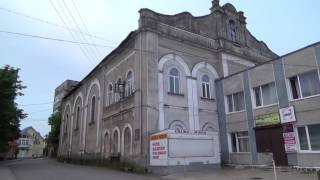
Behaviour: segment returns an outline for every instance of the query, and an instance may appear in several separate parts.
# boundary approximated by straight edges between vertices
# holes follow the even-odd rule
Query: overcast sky
[[[91,34],[100,38],[93,38],[85,37],[87,42],[106,46],[108,47],[94,47],[82,46],[84,53],[80,49],[78,44],[33,38],[4,33],[6,31],[75,41],[84,40],[79,34],[74,34],[76,40],[72,37],[67,29],[61,28],[64,24],[57,14],[49,0],[0,0],[0,51],[1,55],[0,62],[0,68],[6,64],[21,69],[20,73],[21,79],[28,88],[23,91],[25,96],[18,98],[18,102],[29,116],[21,122],[21,128],[32,126],[43,135],[47,134],[50,128],[47,124],[47,120],[52,112],[52,104],[55,88],[66,79],[80,80],[105,56],[125,38],[130,31],[137,29],[138,25],[139,9],[146,8],[165,14],[174,14],[187,11],[196,16],[208,15],[211,4],[211,0],[73,0],[76,6],[74,6],[72,0],[57,0],[52,0],[54,6],[60,13],[66,24],[74,19],[67,14],[69,9],[78,25],[84,33],[88,29]],[[320,15],[320,0],[270,0],[266,1],[248,0],[221,0],[221,4],[228,2],[233,3],[238,10],[244,11],[247,21],[247,27],[256,38],[265,42],[277,54],[282,55],[320,40],[320,25],[319,21]],[[43,20],[50,23],[41,22],[30,17]],[[77,12],[83,18],[84,26]],[[29,18],[21,16],[21,14],[29,16]],[[77,28],[75,23],[72,28]],[[64,12],[60,9],[64,8]]]

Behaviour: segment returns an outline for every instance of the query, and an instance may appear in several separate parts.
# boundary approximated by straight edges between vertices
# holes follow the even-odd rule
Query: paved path
[[[16,180],[160,180],[161,178],[154,177],[149,175],[141,175],[112,170],[105,168],[99,167],[95,167],[81,166],[56,162],[55,160],[47,159],[32,159],[28,160],[7,162],[5,165],[9,167]],[[0,180],[2,180],[1,175]]]
[[[274,174],[272,169],[253,169],[247,168],[239,169],[229,168],[225,168],[223,169],[219,169],[207,171],[197,172],[189,172],[184,175],[185,174],[175,174],[164,177],[162,178],[164,178],[172,180],[274,180]],[[318,180],[315,173],[313,174],[307,174],[298,172],[294,170],[282,170],[278,169],[277,172],[277,176],[278,180]]]
[[[0,164],[0,180],[159,180],[163,179],[155,176],[147,175],[141,175],[112,170],[106,168],[83,166],[61,163],[51,159],[31,159],[29,160],[20,160],[10,161]],[[183,174],[176,174],[163,177],[164,179],[181,180],[274,180],[272,170],[252,169],[234,169],[228,168],[226,169],[217,169],[208,171],[196,172],[188,172],[185,177]],[[278,180],[317,180],[317,179],[315,174],[303,174],[292,170],[288,171],[278,170]]]

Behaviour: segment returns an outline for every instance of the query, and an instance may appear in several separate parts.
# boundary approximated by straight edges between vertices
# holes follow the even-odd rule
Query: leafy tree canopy
[[[16,69],[7,65],[0,69],[0,152],[6,152],[8,146],[8,142],[17,139],[19,136],[19,131],[20,121],[28,116],[24,113],[22,109],[19,109],[17,104],[15,101],[18,96],[23,96],[22,90],[27,87],[22,85],[22,81],[19,80],[19,69]]]
[[[61,115],[60,111],[57,111],[50,116],[48,120],[48,124],[51,126],[51,130],[48,135],[47,139],[47,143],[51,145],[55,148],[57,148],[59,143],[60,126],[61,120]]]

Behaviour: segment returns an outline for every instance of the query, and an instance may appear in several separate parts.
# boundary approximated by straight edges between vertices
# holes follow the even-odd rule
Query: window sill
[[[200,97],[201,100],[205,101],[209,101],[214,102],[216,100],[214,98]]]
[[[128,100],[129,99],[133,98],[135,94],[136,91],[134,91],[134,92],[128,95],[127,95],[120,99],[116,101],[111,102],[113,103],[107,104],[106,104],[105,108],[108,108],[120,103]]]
[[[320,97],[320,94],[318,94],[310,96],[297,99],[290,99],[290,102],[293,102],[300,101],[313,98],[318,97]]]
[[[168,92],[168,95],[177,96],[184,97],[184,94],[178,93]]]
[[[239,113],[246,112],[245,108],[244,110],[231,112],[227,112],[226,115],[230,115]]]
[[[304,150],[299,150],[301,151],[297,151],[297,153],[304,154],[320,154],[320,151],[316,151]]]
[[[251,152],[230,152],[230,154],[251,154]]]
[[[270,107],[275,106],[279,105],[277,104],[279,103],[275,103],[273,104],[266,105],[264,106],[255,107],[252,109],[256,110]]]

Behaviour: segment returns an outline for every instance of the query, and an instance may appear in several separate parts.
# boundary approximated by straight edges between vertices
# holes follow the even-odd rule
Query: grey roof
[[[20,131],[20,135],[28,135],[28,130],[31,129],[40,137],[43,139],[43,138],[39,132],[35,130],[32,126],[27,127],[25,128]]]

